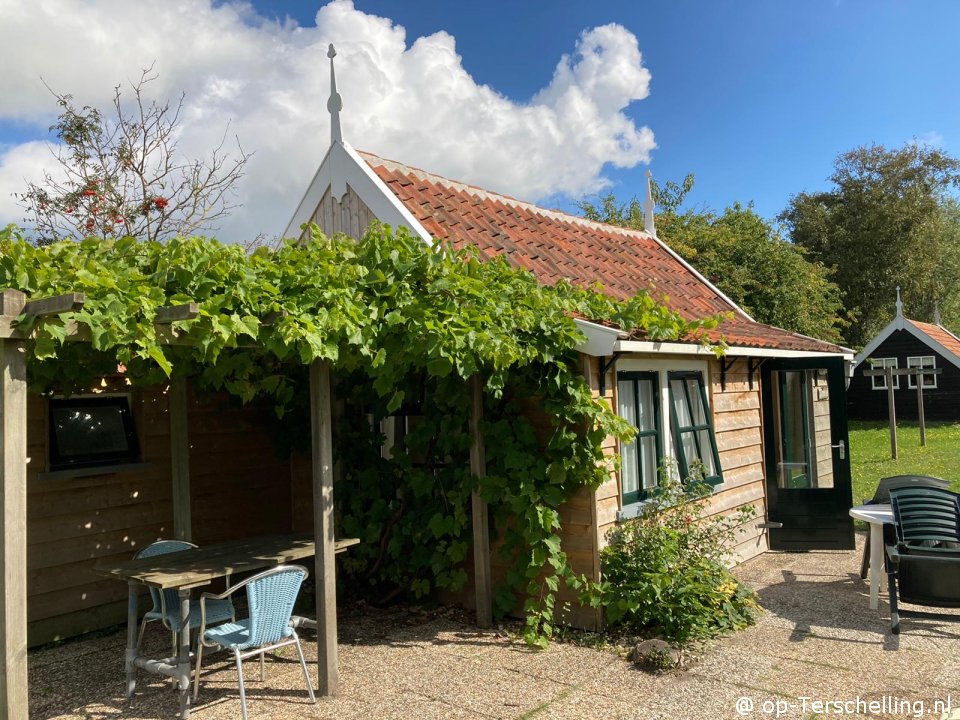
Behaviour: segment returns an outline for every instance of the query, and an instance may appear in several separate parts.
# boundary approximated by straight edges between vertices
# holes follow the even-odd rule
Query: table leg
[[[128,586],[128,607],[127,630],[128,635],[125,656],[126,690],[127,699],[133,699],[136,683],[136,669],[134,664],[137,654],[138,616],[138,584],[129,581]]]
[[[870,608],[876,610],[879,604],[879,592],[882,578],[884,574],[883,560],[884,552],[883,524],[878,522],[870,524],[871,541],[870,556]]]
[[[190,715],[190,659],[189,655],[190,635],[189,621],[190,601],[190,590],[182,588],[179,592],[180,606],[180,625],[179,644],[177,662],[177,675],[180,705],[180,720],[187,720]]]

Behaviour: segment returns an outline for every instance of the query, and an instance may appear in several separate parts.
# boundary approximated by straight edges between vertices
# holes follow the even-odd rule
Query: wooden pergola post
[[[918,410],[918,416],[920,435],[920,442],[921,446],[926,446],[925,417],[924,412],[923,393],[924,375],[921,373],[916,379],[917,400]]]
[[[898,453],[895,401],[893,379],[893,368],[887,366],[884,370],[887,388],[888,404],[888,413],[890,429],[891,453],[892,459],[898,459]]]
[[[187,391],[187,378],[182,372],[175,370],[170,379],[169,412],[171,449],[172,492],[174,535],[177,540],[192,541],[192,532],[191,487],[190,481]]]
[[[27,394],[25,341],[0,338],[0,486],[0,546],[2,550],[0,573],[0,710],[0,717],[10,720],[28,720],[27,641],[27,560],[26,533]],[[0,294],[0,317],[15,318],[20,315],[26,303],[25,294],[14,290],[3,290]]]
[[[332,404],[331,399],[330,364],[327,360],[313,360],[310,369],[310,391],[315,549],[315,570],[317,641],[318,691],[321,696],[337,695],[339,688],[337,632],[334,519],[333,502]]]
[[[487,503],[483,500],[478,492],[474,491],[471,496],[474,549],[474,569],[477,624],[482,628],[492,627],[492,594],[488,510]],[[486,476],[485,449],[480,425],[483,417],[483,382],[480,375],[474,375],[471,379],[472,408],[470,426],[472,441],[470,454],[471,472],[480,479]]]

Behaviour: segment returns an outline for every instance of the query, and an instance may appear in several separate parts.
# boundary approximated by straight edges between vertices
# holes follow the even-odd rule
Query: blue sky
[[[836,153],[873,141],[895,147],[915,138],[960,155],[960,56],[955,35],[960,27],[960,2],[811,1],[629,2],[388,2],[384,0],[254,0],[252,6],[221,0],[184,0],[176,5],[158,0],[50,0],[8,7],[0,33],[0,199],[0,223],[19,219],[8,197],[49,160],[46,131],[56,112],[40,78],[83,103],[107,106],[112,88],[152,62],[162,78],[153,87],[162,97],[187,92],[183,148],[201,154],[229,125],[255,157],[240,197],[244,207],[224,234],[279,231],[323,155],[328,136],[326,42],[337,42],[345,137],[356,147],[549,206],[573,209],[576,198],[607,189],[625,200],[642,193],[646,167],[661,181],[697,175],[689,203],[720,209],[735,201],[753,201],[761,215],[775,217],[795,192],[825,188]]]

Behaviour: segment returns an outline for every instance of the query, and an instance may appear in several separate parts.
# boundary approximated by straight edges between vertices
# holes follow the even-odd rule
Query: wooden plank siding
[[[90,570],[96,563],[130,558],[136,550],[158,539],[173,538],[173,503],[169,408],[166,387],[134,392],[121,383],[110,381],[104,392],[129,392],[144,465],[132,471],[84,477],[48,479],[40,476],[47,470],[47,401],[32,393],[28,399],[28,629],[31,646],[120,623],[125,618],[127,587],[121,583],[94,575]],[[291,531],[289,461],[276,457],[266,429],[269,408],[242,406],[221,395],[199,399],[188,392],[188,435],[193,539],[202,544]]]
[[[332,195],[329,188],[325,193],[312,217],[311,222],[316,223],[324,234],[328,236],[340,233],[359,239],[370,225],[376,218],[352,188],[347,185],[347,191],[339,203]]]

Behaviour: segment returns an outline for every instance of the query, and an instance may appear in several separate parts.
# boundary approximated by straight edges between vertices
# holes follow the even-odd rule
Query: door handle
[[[845,444],[844,440],[840,440],[838,444],[831,445],[832,448],[839,448],[839,458],[842,460],[846,459]]]

